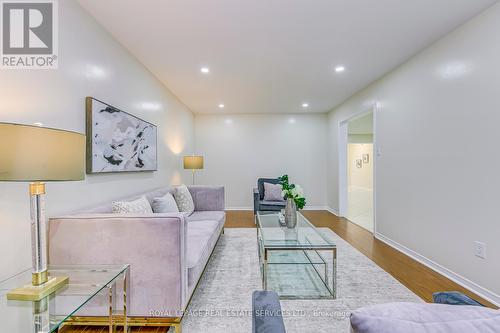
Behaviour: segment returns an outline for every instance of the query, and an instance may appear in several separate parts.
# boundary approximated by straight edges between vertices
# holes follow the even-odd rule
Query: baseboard
[[[249,211],[247,210],[253,211],[253,207],[226,207],[225,211]]]
[[[498,306],[500,306],[500,295],[496,294],[493,292],[454,272],[418,253],[404,246],[377,232],[374,235],[374,237],[388,245],[410,257],[431,269],[444,276],[481,297]]]
[[[303,210],[328,210],[328,207],[326,206],[305,206]]]
[[[335,215],[338,217],[340,216],[339,213],[338,209],[333,208],[329,207],[326,207],[326,210]]]

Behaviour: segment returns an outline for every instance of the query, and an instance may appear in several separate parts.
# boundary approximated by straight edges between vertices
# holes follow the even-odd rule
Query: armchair
[[[264,200],[264,183],[278,184],[279,180],[275,178],[259,178],[257,184],[257,188],[254,188],[253,192],[254,208],[254,215],[259,211],[279,211],[285,207],[285,200],[279,201],[268,201]]]

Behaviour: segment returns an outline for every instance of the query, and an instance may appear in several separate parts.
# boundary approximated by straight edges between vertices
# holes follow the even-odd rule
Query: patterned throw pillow
[[[178,186],[174,189],[174,197],[180,212],[184,212],[188,214],[189,215],[193,213],[194,211],[194,203],[191,195],[185,184]]]
[[[112,212],[120,214],[123,213],[153,213],[151,206],[148,200],[143,196],[137,200],[131,201],[114,201],[112,204]]]

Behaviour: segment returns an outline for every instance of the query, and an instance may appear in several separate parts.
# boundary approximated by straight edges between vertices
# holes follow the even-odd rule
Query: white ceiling
[[[495,0],[233,0],[79,0],[80,4],[85,8],[120,42],[134,55],[195,113],[273,113],[326,112],[356,92],[406,60],[420,50],[497,1]],[[334,67],[340,64],[346,66],[346,72],[335,74]],[[201,66],[207,66],[211,69],[208,75],[200,73]],[[301,105],[306,101],[310,107],[304,111]],[[220,103],[226,104],[222,111],[217,107]]]

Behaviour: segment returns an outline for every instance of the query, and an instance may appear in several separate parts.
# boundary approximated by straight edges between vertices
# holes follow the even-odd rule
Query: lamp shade
[[[62,130],[34,126],[4,123],[0,123],[0,181],[27,181],[34,182],[83,180],[85,173],[85,136],[79,133]]]
[[[203,156],[185,156],[184,159],[184,169],[203,169],[204,165],[204,161]]]

